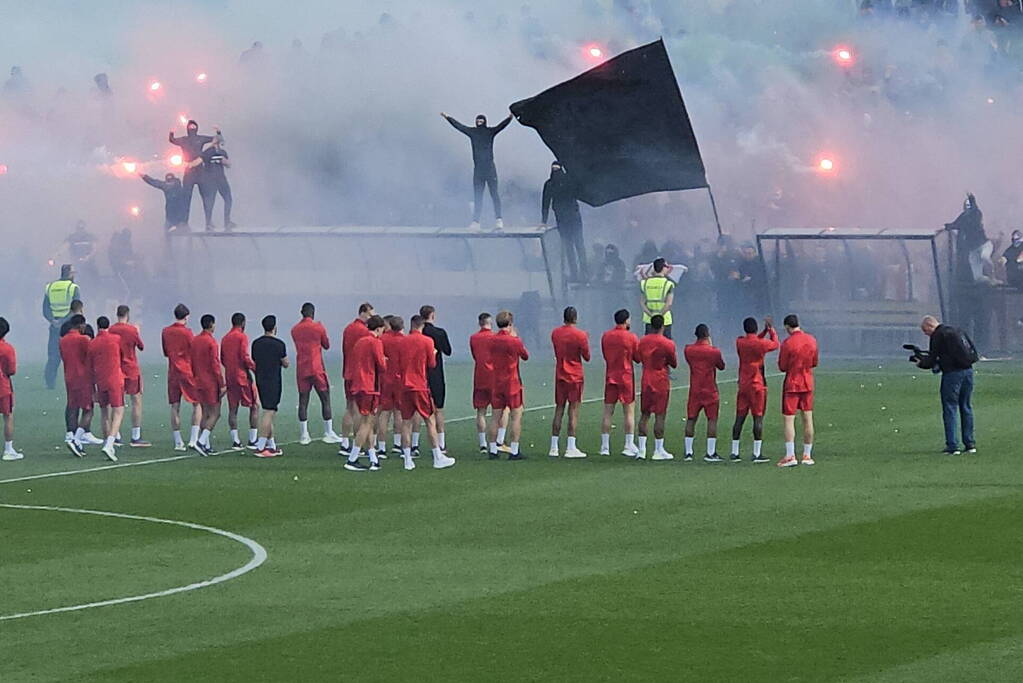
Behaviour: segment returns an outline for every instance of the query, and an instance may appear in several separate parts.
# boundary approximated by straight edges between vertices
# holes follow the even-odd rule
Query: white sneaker
[[[609,448],[601,448],[599,452],[599,455],[604,456],[609,456],[610,452]]]
[[[410,459],[404,462],[404,468],[407,472],[408,471],[414,470],[416,466],[414,462]]]
[[[559,457],[560,453],[557,447],[552,447],[549,452],[548,455],[550,457],[555,458]]]
[[[115,452],[115,448],[112,444],[108,446],[104,446],[101,450],[111,462],[117,462],[118,460]]]
[[[5,451],[0,458],[4,461],[15,461],[23,459],[24,457],[23,453],[21,453],[14,451]]]
[[[436,469],[442,469],[450,467],[456,464],[456,459],[443,455],[435,459],[433,466]]]
[[[811,466],[815,464],[815,461],[809,456],[803,456],[801,463],[802,465]]]
[[[342,442],[342,438],[338,435],[332,431],[328,433],[325,433],[322,438],[322,442],[328,444],[339,444]]]
[[[646,453],[637,449],[637,450],[634,456],[630,456],[638,460],[645,460],[646,458]]]
[[[311,437],[307,434],[303,434],[299,440],[299,445],[309,445],[312,441]]]
[[[185,444],[181,443],[183,444],[176,444],[173,449],[176,452],[185,452],[188,450]]]
[[[566,450],[564,457],[574,459],[586,458],[587,454],[581,451],[577,448],[573,449]]]
[[[638,447],[633,444],[631,445],[627,445],[623,448],[622,455],[628,457],[637,457],[639,453]]]
[[[655,451],[651,459],[655,461],[664,461],[673,460],[674,456],[670,453],[665,450],[661,450],[659,451]]]
[[[469,229],[472,230],[479,230],[480,228],[480,224],[478,221],[474,221],[470,224]]]
[[[495,222],[495,228],[499,230],[503,229],[504,227],[503,219],[499,218],[497,218]]]
[[[94,436],[91,432],[86,432],[81,440],[83,442],[90,445],[102,445],[105,443],[104,440]]]

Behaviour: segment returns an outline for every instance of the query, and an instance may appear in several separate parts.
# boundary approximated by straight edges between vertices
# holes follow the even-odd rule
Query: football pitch
[[[379,473],[345,471],[334,447],[319,443],[298,447],[293,374],[287,371],[278,432],[286,456],[267,460],[232,453],[208,458],[171,452],[162,367],[146,367],[147,401],[143,436],[155,442],[152,449],[122,450],[115,468],[93,447],[86,459],[75,459],[63,448],[63,391],[43,391],[37,366],[22,368],[16,382],[17,445],[26,460],[0,465],[0,680],[148,681],[225,680],[425,680],[974,681],[1023,679],[1023,476],[1019,398],[1023,372],[1011,363],[982,363],[976,372],[978,455],[944,456],[936,378],[900,360],[855,364],[826,362],[818,374],[816,466],[787,469],[751,464],[749,424],[743,438],[744,463],[681,463],[686,371],[677,371],[666,443],[676,462],[635,462],[618,455],[598,457],[602,363],[590,363],[580,440],[588,460],[548,459],[550,409],[530,410],[524,419],[523,462],[492,462],[479,454],[469,398],[470,366],[449,365],[447,441],[457,466],[434,472],[425,453],[415,472],[405,472],[393,456]],[[524,363],[527,408],[551,403],[550,361]],[[735,391],[734,365],[720,377],[723,404],[719,452],[727,458]],[[779,378],[771,377],[765,455],[780,456]],[[221,450],[228,441],[226,415],[213,438]],[[612,449],[622,448],[621,421],[617,416]],[[697,431],[697,456],[703,453],[703,423]],[[335,386],[335,417],[341,414],[340,386]]]

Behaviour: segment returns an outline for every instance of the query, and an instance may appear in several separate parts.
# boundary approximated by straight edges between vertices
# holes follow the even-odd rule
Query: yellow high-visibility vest
[[[51,312],[54,318],[62,318],[66,316],[70,313],[70,306],[73,300],[77,297],[79,289],[77,284],[69,280],[57,280],[47,285],[46,290],[46,296],[49,302]]]
[[[641,281],[641,288],[647,308],[655,314],[660,314],[664,316],[664,325],[672,325],[672,314],[666,305],[667,298],[674,288],[674,282],[662,275],[655,275]],[[650,315],[644,314],[643,319],[644,323],[650,323]]]

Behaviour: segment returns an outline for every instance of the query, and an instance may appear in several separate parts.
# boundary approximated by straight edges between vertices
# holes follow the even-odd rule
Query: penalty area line
[[[95,467],[38,474],[0,480],[0,484],[14,483],[34,480],[66,476],[131,467],[149,465],[169,462],[198,457],[193,454],[184,455],[126,463],[120,463]]]

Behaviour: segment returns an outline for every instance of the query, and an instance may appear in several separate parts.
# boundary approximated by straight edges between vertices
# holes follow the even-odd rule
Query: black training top
[[[282,361],[287,355],[286,346],[284,342],[278,338],[267,335],[263,335],[252,342],[251,355],[256,367],[254,375],[257,383],[267,386],[281,383],[281,375]]]
[[[444,117],[453,127],[469,137],[472,149],[472,155],[475,167],[479,170],[489,170],[494,167],[494,159],[493,144],[495,136],[503,130],[510,122],[512,117],[510,115],[495,127],[479,126],[466,126],[452,117]]]
[[[424,335],[432,339],[437,353],[437,362],[435,368],[429,368],[427,372],[428,379],[443,381],[444,377],[443,362],[443,355],[451,356],[452,350],[446,331],[442,328],[440,328],[431,323],[425,323],[422,331]]]

